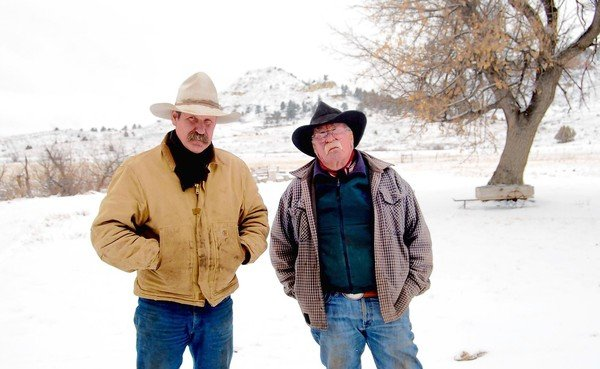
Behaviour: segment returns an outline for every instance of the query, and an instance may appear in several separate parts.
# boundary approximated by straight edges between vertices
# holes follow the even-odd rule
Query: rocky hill
[[[276,165],[288,170],[308,158],[296,150],[290,141],[291,134],[295,128],[308,122],[319,99],[341,109],[357,109],[365,111],[368,117],[368,128],[359,147],[371,151],[380,152],[382,156],[392,156],[396,161],[402,158],[440,158],[461,156],[467,159],[473,152],[497,154],[501,151],[504,140],[505,125],[501,120],[486,126],[473,127],[468,137],[457,136],[452,127],[436,124],[421,125],[414,121],[364,103],[365,92],[358,86],[339,85],[324,76],[321,80],[307,81],[300,80],[292,74],[279,68],[273,67],[246,72],[220,95],[222,105],[243,113],[240,122],[217,126],[214,138],[215,145],[235,153],[248,161],[251,166]],[[78,160],[91,160],[119,150],[129,155],[146,150],[158,144],[166,132],[172,129],[171,121],[155,120],[142,124],[124,127],[119,130],[96,127],[89,130],[73,130],[65,129],[4,137],[0,137],[0,163],[8,164],[22,162],[26,156],[32,163],[44,157],[48,148],[60,149]],[[568,148],[568,144],[560,145],[553,138],[562,125],[570,125],[577,133],[576,140],[584,140],[592,152],[598,151],[600,100],[594,91],[590,91],[585,106],[575,103],[567,104],[559,95],[546,116],[536,138],[533,151],[563,150]]]

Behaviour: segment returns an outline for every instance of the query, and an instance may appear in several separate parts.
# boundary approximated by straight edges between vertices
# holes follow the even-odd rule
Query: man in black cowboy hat
[[[328,368],[360,368],[360,358],[367,343],[378,368],[421,368],[411,330],[408,308],[411,299],[429,289],[432,266],[431,238],[412,189],[387,163],[355,149],[362,137],[366,124],[366,115],[358,111],[343,112],[320,102],[309,124],[296,129],[292,136],[293,143],[301,151],[315,159],[292,173],[295,177],[282,196],[272,228],[270,248],[271,261],[286,294],[296,299],[316,341],[320,346],[322,363]]]

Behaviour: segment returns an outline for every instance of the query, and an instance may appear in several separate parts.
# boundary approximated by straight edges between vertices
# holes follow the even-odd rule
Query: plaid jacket
[[[408,306],[413,297],[422,293],[430,287],[429,279],[432,269],[431,238],[412,189],[392,168],[390,164],[360,152],[370,170],[370,181],[374,212],[374,249],[376,281],[382,316],[387,323],[399,318]],[[273,266],[286,294],[296,299],[308,324],[315,328],[326,329],[327,325],[323,294],[321,285],[316,222],[315,216],[314,193],[311,183],[315,159],[292,173],[295,177],[282,195],[271,231],[270,254]]]

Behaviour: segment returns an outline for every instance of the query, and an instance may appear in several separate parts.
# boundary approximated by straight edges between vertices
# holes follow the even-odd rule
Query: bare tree
[[[13,178],[9,178],[5,184],[9,194],[8,198],[25,197],[32,197],[33,195],[31,183],[30,168],[30,162],[25,154],[21,170],[16,172]]]
[[[94,179],[94,188],[97,192],[107,187],[107,185],[114,172],[127,156],[124,148],[122,145],[116,146],[111,143],[103,147],[102,154],[94,155],[90,167],[91,174]]]
[[[600,27],[600,11],[597,0],[558,1],[546,0],[367,0],[360,7],[378,31],[371,35],[359,34],[352,30],[340,32],[349,42],[355,51],[351,55],[370,64],[366,74],[381,80],[385,91],[407,102],[415,114],[426,121],[458,123],[458,127],[483,121],[497,111],[503,112],[507,126],[506,142],[498,165],[488,184],[523,184],[523,175],[533,141],[543,117],[553,102],[557,88],[566,93],[563,82],[573,83],[582,92],[584,79],[574,77],[573,69],[577,66],[583,68],[582,77],[594,59]]]
[[[55,195],[66,196],[73,195],[84,192],[89,188],[89,184],[85,182],[87,177],[81,172],[86,169],[82,165],[73,159],[71,151],[66,149],[59,149],[56,144],[44,148],[44,155],[39,163],[40,169],[37,173],[37,179],[42,191],[46,195]]]
[[[0,200],[5,200],[24,197],[32,197],[33,193],[31,184],[30,169],[31,164],[25,154],[23,163],[16,163],[7,165],[3,164],[0,173]]]
[[[26,154],[25,154],[24,158],[23,171],[23,175],[22,179],[23,181],[23,185],[25,189],[25,195],[28,197],[32,197],[31,178],[29,170],[30,166],[29,161]]]
[[[8,199],[7,198],[7,188],[5,182],[5,176],[7,172],[6,165],[4,162],[0,170],[0,200]]]
[[[58,142],[44,148],[43,154],[39,160],[32,164],[25,154],[23,163],[15,163],[11,170],[5,163],[0,168],[0,199],[9,199],[22,197],[45,196],[57,195],[62,196],[69,196],[86,192],[92,190],[98,191],[106,187],[113,173],[127,156],[124,147],[111,144],[106,145],[98,152],[94,152],[91,160],[87,161],[75,156],[72,150],[68,147],[59,147]]]

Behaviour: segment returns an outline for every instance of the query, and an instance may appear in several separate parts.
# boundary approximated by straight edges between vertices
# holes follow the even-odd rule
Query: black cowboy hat
[[[329,123],[345,123],[352,130],[354,139],[354,148],[358,145],[363,135],[367,120],[365,114],[359,111],[351,110],[343,112],[338,109],[332,107],[321,101],[319,101],[316,111],[311,119],[310,124],[298,127],[292,134],[292,140],[294,144],[299,150],[308,155],[314,157],[316,156],[312,146],[312,134],[314,129],[321,125]]]

